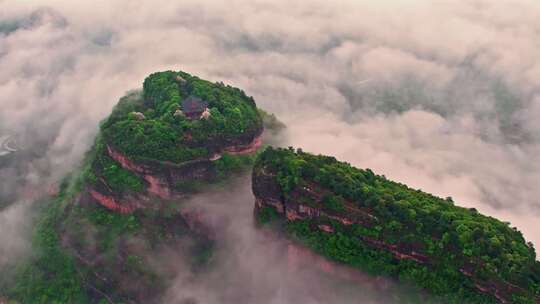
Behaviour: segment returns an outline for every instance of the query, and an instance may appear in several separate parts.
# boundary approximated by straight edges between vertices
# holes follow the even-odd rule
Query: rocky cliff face
[[[167,71],[150,75],[145,81],[142,92],[131,93],[122,98],[111,114],[101,125],[95,144],[87,154],[80,171],[64,181],[48,204],[48,208],[37,229],[36,257],[22,274],[20,284],[24,286],[24,292],[13,292],[14,298],[22,303],[42,302],[71,303],[161,303],[163,294],[177,272],[175,261],[186,261],[186,271],[194,274],[209,263],[216,238],[216,228],[223,219],[208,217],[193,207],[185,208],[186,197],[195,195],[211,183],[222,181],[233,174],[251,167],[253,154],[262,146],[263,121],[253,99],[237,88],[209,82],[183,72]],[[194,96],[207,106],[203,119],[191,119],[182,114],[183,100]]]
[[[335,220],[346,226],[355,224],[368,225],[378,219],[367,212],[359,210],[353,210],[345,215],[336,215],[299,202],[293,198],[301,195],[305,197],[310,196],[311,199],[317,199],[317,193],[312,189],[297,190],[294,194],[286,198],[280,196],[279,188],[273,176],[262,172],[258,172],[253,174],[253,189],[255,196],[255,206],[256,212],[266,207],[272,208],[289,222],[301,220],[326,218]],[[319,257],[304,247],[291,243],[287,253],[288,262],[293,270],[303,263],[309,263],[316,266],[325,272],[360,283],[381,284],[383,291],[388,281],[374,280],[368,276]],[[417,251],[414,247],[403,244],[388,244],[374,238],[362,237],[357,240],[377,250],[389,252],[398,260],[408,260],[428,267],[435,262],[427,255]],[[474,288],[479,292],[493,296],[501,303],[512,303],[512,294],[523,293],[524,289],[508,282],[492,280],[479,280],[461,267],[460,272],[465,276],[474,280]],[[332,225],[324,224],[318,224],[316,228],[325,233],[331,234],[335,232]],[[537,302],[540,303],[540,298],[537,297]]]
[[[122,98],[109,117],[104,121],[90,161],[89,182],[83,197],[86,201],[93,201],[110,210],[126,214],[139,209],[158,207],[154,200],[167,201],[185,196],[189,189],[183,186],[207,183],[225,175],[227,167],[230,161],[221,158],[238,157],[255,153],[262,146],[263,121],[253,99],[237,88],[209,82],[183,72],[166,71],[152,74],[145,80],[142,93],[132,93]],[[178,115],[186,105],[182,100],[194,100],[205,106],[207,114],[204,119],[191,119],[183,115]]]
[[[93,185],[88,188],[86,198],[91,199],[112,211],[123,213],[130,213],[138,209],[154,206],[151,199],[169,200],[182,197],[186,194],[175,185],[187,182],[210,182],[216,178],[216,167],[212,164],[224,155],[247,155],[255,153],[262,145],[262,129],[244,137],[244,142],[237,140],[235,145],[218,148],[213,148],[214,152],[210,158],[201,158],[178,164],[170,162],[150,160],[142,161],[133,161],[126,156],[109,145],[106,148],[106,153],[124,169],[129,171],[144,180],[145,190],[140,192],[116,193],[107,185],[107,181],[101,178]]]
[[[152,257],[156,245],[146,246],[140,243],[162,244],[158,246],[179,246],[178,251],[190,260],[203,262],[210,256],[208,252],[216,238],[215,226],[221,219],[207,218],[195,210],[186,211],[180,206],[183,199],[197,191],[192,188],[217,181],[227,176],[232,164],[256,152],[262,145],[263,128],[256,110],[252,116],[252,123],[236,122],[239,126],[230,126],[227,131],[213,129],[218,118],[222,127],[227,125],[225,106],[215,99],[210,103],[211,109],[204,120],[191,120],[175,114],[179,111],[176,104],[168,99],[160,100],[164,94],[152,95],[146,91],[160,91],[161,87],[145,86],[145,97],[150,101],[141,106],[142,99],[136,97],[127,99],[125,104],[121,103],[102,127],[102,133],[89,157],[86,182],[77,200],[84,213],[78,208],[70,212],[70,217],[81,224],[88,225],[75,217],[83,217],[91,213],[90,221],[103,221],[113,229],[110,233],[117,234],[114,247],[101,240],[109,238],[99,228],[90,235],[75,230],[68,225],[62,227],[62,246],[68,249],[82,268],[89,269],[92,295],[97,298],[105,296],[126,301],[151,303],[160,301],[158,296],[166,282],[154,278],[149,264],[156,264]],[[238,108],[244,102],[245,117],[256,108],[254,102],[234,89],[219,86],[228,103],[236,103]],[[170,132],[156,133],[139,141],[134,137],[115,137],[118,132],[132,132],[133,128],[171,128]],[[184,84],[178,88],[179,92],[169,91],[170,96],[191,94]],[[134,145],[147,145],[153,149],[160,149],[161,154]],[[209,85],[199,80],[187,78],[195,85]],[[150,119],[156,111],[162,111],[162,117]],[[109,251],[117,257],[112,259],[100,251]],[[131,270],[121,276],[115,273],[127,268]],[[164,137],[176,136],[173,141],[163,141]],[[161,271],[159,277],[167,277],[167,271]],[[115,290],[114,294],[106,295],[105,290]],[[122,226],[120,232],[114,232],[118,224]],[[163,110],[162,104],[168,104],[169,110]],[[102,207],[116,215],[104,213]],[[136,112],[129,112],[134,107],[138,107]],[[91,242],[92,238],[100,240],[96,243]],[[165,73],[165,79],[170,81],[169,75]],[[178,126],[184,129],[181,133]]]
[[[288,221],[292,221],[324,218],[334,220],[345,226],[350,226],[354,224],[370,226],[379,220],[368,211],[355,208],[349,205],[346,206],[348,212],[342,213],[327,211],[313,206],[313,204],[302,203],[300,200],[320,203],[323,195],[322,191],[314,184],[293,190],[291,194],[283,197],[281,189],[276,180],[276,176],[271,174],[262,169],[253,171],[252,185],[255,198],[255,209],[260,210],[266,207],[272,208]],[[390,252],[396,259],[403,260],[411,260],[421,264],[428,265],[431,261],[427,256],[415,251],[415,249],[404,245],[400,246],[393,244],[387,244],[376,239],[368,237],[363,237],[358,240],[363,242],[374,248]],[[335,233],[334,229],[330,224],[322,224],[317,225],[317,229],[326,233]]]
[[[377,206],[373,207],[355,202],[346,197],[337,196],[339,200],[331,205],[330,197],[336,197],[336,192],[301,174],[303,170],[313,178],[321,168],[306,162],[311,156],[302,159],[289,150],[277,150],[263,152],[256,163],[252,177],[252,186],[255,197],[255,216],[267,216],[269,212],[275,214],[276,220],[293,239],[299,240],[332,259],[348,264],[356,256],[354,250],[373,257],[380,255],[381,259],[373,258],[371,264],[383,263],[408,265],[401,271],[412,271],[408,269],[425,269],[434,273],[447,268],[458,279],[455,288],[461,288],[472,292],[467,301],[474,303],[485,301],[489,303],[540,303],[539,295],[532,295],[526,284],[521,285],[499,277],[482,273],[484,262],[480,262],[474,257],[462,257],[449,263],[438,256],[430,253],[431,249],[417,241],[406,241],[411,238],[410,234],[391,238],[377,233],[384,225],[386,221],[396,221],[388,216],[389,212]],[[314,261],[313,254],[309,254],[293,243],[288,256],[294,266],[297,260],[307,259]],[[320,260],[315,264],[320,264],[321,269],[330,273],[335,273],[336,266]],[[322,159],[321,163],[336,163],[335,159]],[[475,294],[486,295],[486,299],[474,296]],[[302,169],[294,169],[297,164],[304,165]],[[322,174],[328,173],[329,169],[325,169],[319,178],[325,178]],[[341,189],[350,189],[344,184],[340,184]],[[327,177],[335,180],[340,177]],[[454,250],[451,244],[448,250]],[[290,181],[295,182],[291,188]],[[348,273],[340,269],[338,272]],[[434,275],[433,280],[439,280]],[[285,185],[289,190],[284,190]],[[405,210],[401,214],[407,214]],[[533,267],[530,271],[534,273]]]
[[[107,155],[125,170],[140,178],[144,187],[139,191],[128,191],[118,192],[111,188],[104,177],[99,177],[95,183],[88,184],[78,198],[82,211],[71,211],[69,216],[91,231],[91,234],[75,231],[68,225],[62,226],[60,233],[62,237],[62,245],[74,257],[81,268],[87,269],[87,275],[89,294],[95,298],[122,299],[128,303],[158,303],[167,281],[162,279],[156,280],[152,267],[160,267],[159,279],[175,273],[172,267],[169,275],[165,266],[156,266],[154,264],[169,263],[165,261],[156,262],[152,257],[155,249],[140,242],[163,243],[176,248],[181,259],[192,259],[185,256],[200,255],[205,256],[216,240],[216,227],[221,219],[208,218],[195,210],[186,211],[173,202],[181,201],[187,195],[194,195],[191,191],[187,193],[178,187],[179,184],[197,182],[204,184],[217,180],[217,170],[214,163],[226,155],[246,155],[254,153],[262,144],[260,134],[254,134],[254,138],[248,142],[223,148],[210,159],[198,159],[179,164],[154,160],[134,161],[110,146],[105,147]],[[106,215],[95,208],[102,208],[125,217],[133,217],[139,223],[134,231],[123,232],[115,242],[116,250],[113,259],[102,252],[111,250],[101,241],[92,241],[107,238],[106,231],[96,231],[86,222],[77,217],[84,217],[88,213],[97,212]],[[147,215],[150,209],[153,215]],[[161,239],[155,239],[159,234]],[[125,272],[126,267],[131,270]]]

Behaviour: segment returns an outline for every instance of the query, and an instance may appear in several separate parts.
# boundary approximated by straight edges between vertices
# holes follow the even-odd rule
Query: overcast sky
[[[540,211],[540,54],[540,2],[534,0],[406,1],[357,0],[351,1],[258,1],[98,1],[0,1],[0,135],[16,135],[25,151],[33,151],[23,164],[0,164],[1,191],[7,192],[22,184],[39,185],[56,180],[75,167],[91,143],[99,122],[127,90],[140,87],[145,76],[159,70],[183,70],[201,77],[238,86],[254,97],[259,106],[277,114],[288,126],[287,144],[312,152],[330,154],[362,168],[367,167],[390,178],[444,197],[452,196],[457,203],[510,222],[524,232],[527,239],[540,247],[540,230],[537,221]],[[0,232],[18,227],[21,209],[4,211]],[[23,247],[11,238],[15,248]]]

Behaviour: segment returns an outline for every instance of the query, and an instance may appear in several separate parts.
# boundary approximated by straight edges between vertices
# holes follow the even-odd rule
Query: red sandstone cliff
[[[252,186],[255,197],[255,209],[258,210],[264,207],[272,207],[288,221],[319,218],[327,218],[335,220],[346,226],[354,224],[369,226],[375,223],[379,220],[367,210],[362,210],[345,202],[346,211],[339,214],[324,210],[315,206],[320,202],[325,190],[319,188],[314,184],[295,189],[285,197],[276,181],[276,177],[260,168],[253,172]],[[309,261],[324,271],[330,273],[342,272],[344,276],[348,277],[352,280],[362,282],[362,277],[352,273],[349,267],[341,266],[321,258],[304,248],[292,244],[288,251],[288,260],[293,269],[298,266],[298,261]],[[408,260],[428,266],[436,262],[427,255],[422,253],[422,248],[405,244],[387,244],[377,239],[366,237],[362,237],[357,240],[375,248],[390,252],[397,260]],[[459,270],[464,276],[473,280],[476,288],[479,292],[492,295],[502,303],[511,303],[510,295],[524,292],[522,288],[505,281],[480,281],[474,274],[474,269],[465,267]],[[320,224],[317,228],[326,233],[334,233],[334,229],[330,225]],[[305,203],[306,197],[310,204]]]
[[[198,159],[179,164],[159,161],[134,161],[112,147],[108,145],[106,151],[110,157],[118,163],[125,169],[130,171],[144,180],[146,187],[144,192],[123,194],[114,193],[103,179],[99,179],[95,186],[89,187],[87,197],[112,211],[123,213],[130,213],[137,209],[149,207],[156,205],[151,203],[153,199],[169,200],[181,197],[185,194],[175,189],[175,184],[188,181],[210,181],[215,177],[216,173],[212,162],[220,158],[222,154],[239,155],[251,154],[257,151],[262,145],[262,138],[260,133],[257,133],[251,140],[246,143],[239,142],[235,145],[227,146],[216,151],[212,157],[208,159]]]

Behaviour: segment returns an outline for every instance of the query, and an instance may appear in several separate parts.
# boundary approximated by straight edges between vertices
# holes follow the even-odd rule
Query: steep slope
[[[160,297],[178,270],[171,266],[171,261],[190,261],[185,270],[196,274],[211,263],[215,239],[211,228],[202,224],[198,213],[184,210],[182,203],[191,195],[224,181],[229,175],[251,168],[255,153],[262,143],[263,119],[252,98],[239,89],[203,80],[183,72],[167,71],[153,74],[145,79],[142,92],[134,91],[121,98],[111,115],[103,121],[94,145],[86,156],[81,170],[63,181],[58,194],[40,202],[41,215],[33,240],[34,255],[28,264],[21,266],[16,282],[0,293],[23,303],[161,303]]]
[[[256,199],[255,208],[257,217],[260,223],[274,222],[289,236],[332,260],[365,270],[371,273],[388,275],[413,284],[440,297],[440,301],[455,303],[536,303],[540,302],[540,263],[535,260],[535,252],[531,243],[526,243],[521,233],[507,223],[479,214],[476,210],[457,207],[450,198],[442,199],[388,180],[383,176],[376,175],[370,170],[357,169],[332,157],[314,155],[290,149],[279,149],[267,148],[257,159],[253,173],[253,189]]]
[[[252,98],[246,96],[241,90],[218,83],[214,84],[182,72],[168,72],[153,73],[144,82],[142,94],[135,92],[123,98],[108,119],[104,121],[101,127],[101,135],[97,140],[92,161],[85,172],[91,187],[88,192],[91,198],[110,209],[125,213],[144,207],[149,195],[166,200],[184,194],[195,182],[207,182],[224,175],[230,166],[235,166],[234,156],[250,154],[256,151],[261,145],[262,119]],[[186,104],[186,100],[196,99],[201,107],[195,114],[188,112],[193,103]]]

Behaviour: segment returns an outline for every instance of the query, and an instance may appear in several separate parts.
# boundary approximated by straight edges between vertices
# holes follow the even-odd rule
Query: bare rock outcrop
[[[246,137],[246,143],[239,142],[235,145],[229,145],[222,148],[207,159],[196,159],[179,164],[168,162],[151,160],[139,161],[134,161],[110,145],[106,145],[106,153],[123,168],[142,178],[145,183],[145,190],[140,193],[129,193],[119,194],[111,190],[102,178],[96,184],[89,188],[87,197],[91,199],[110,210],[122,213],[130,213],[138,209],[156,206],[150,202],[153,197],[164,201],[179,198],[186,195],[175,186],[182,183],[196,181],[207,182],[215,179],[217,173],[213,162],[221,158],[221,154],[238,155],[245,155],[255,153],[262,145],[262,135],[258,132]]]

